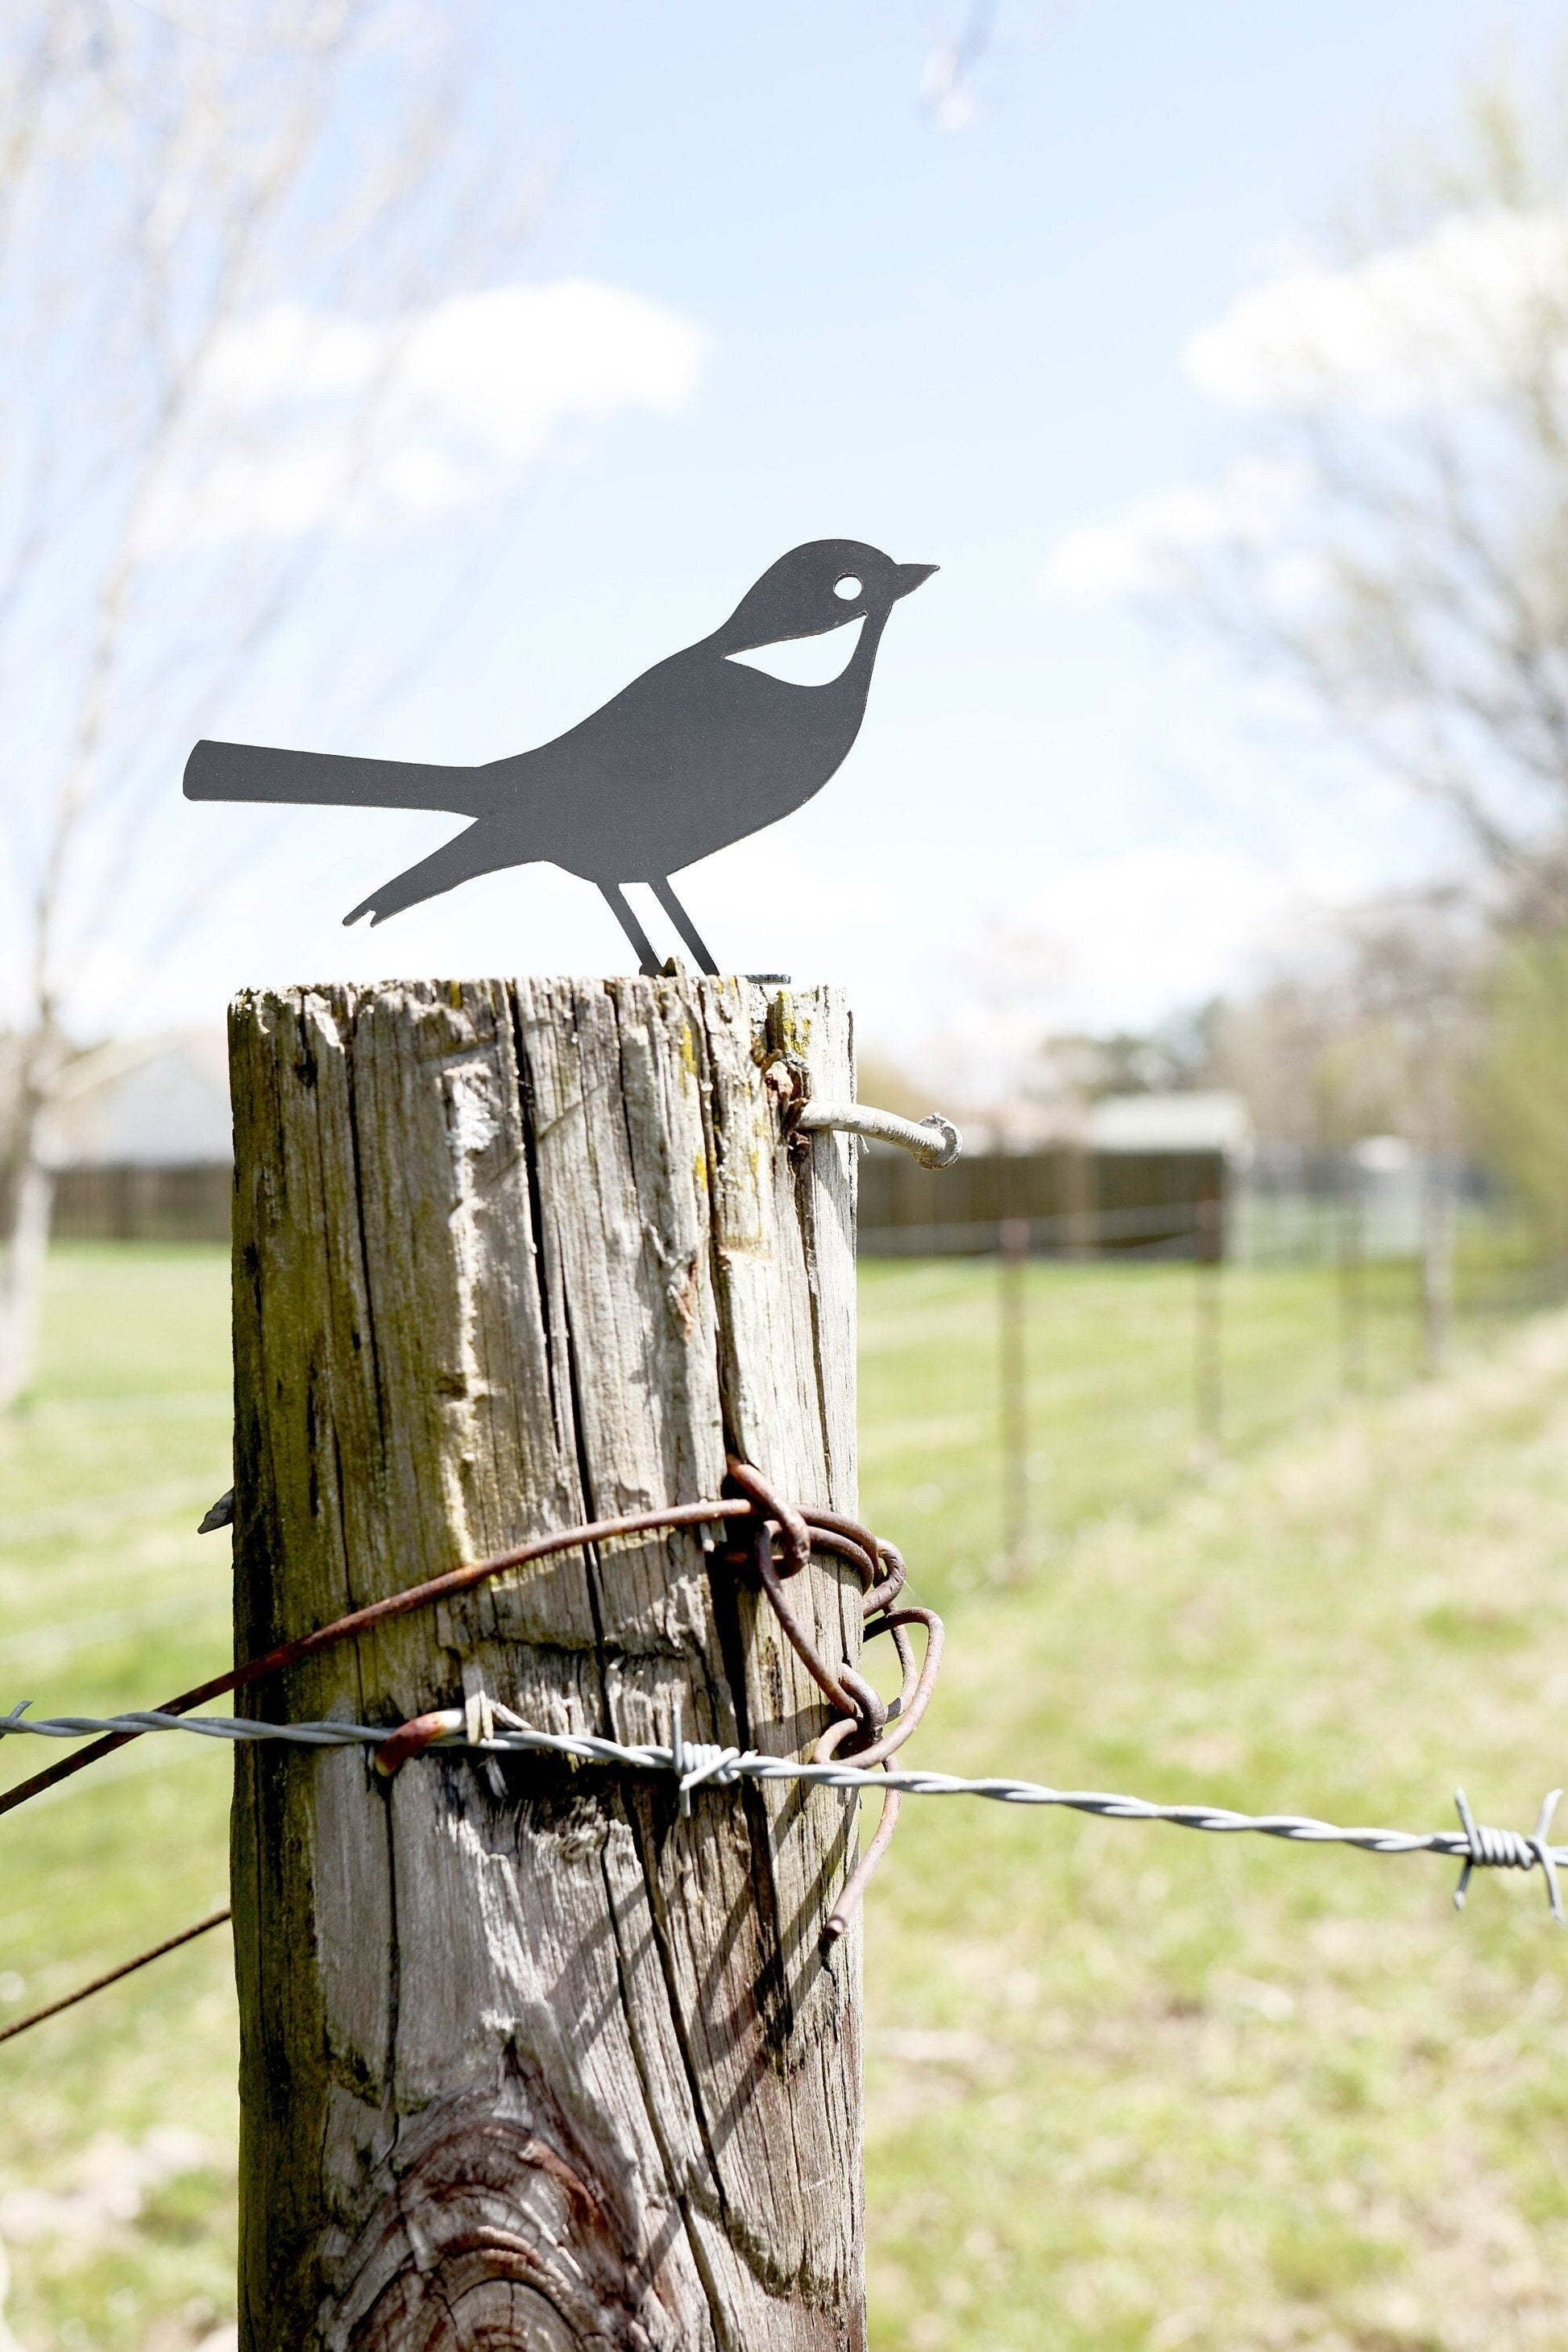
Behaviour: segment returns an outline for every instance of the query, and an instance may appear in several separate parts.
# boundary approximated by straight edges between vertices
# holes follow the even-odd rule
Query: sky
[[[1258,286],[1281,272],[1401,142],[1449,118],[1460,86],[1506,37],[1531,72],[1553,56],[1568,11],[1462,1],[998,0],[985,52],[945,105],[931,99],[967,12],[953,0],[794,0],[787,10],[608,0],[566,11],[499,0],[476,14],[479,80],[506,110],[509,155],[542,186],[532,234],[506,285],[454,290],[403,337],[420,397],[390,424],[374,499],[341,526],[366,551],[222,716],[247,738],[447,762],[500,757],[569,727],[653,661],[710,631],[777,554],[813,536],[852,536],[941,571],[891,616],[858,744],[817,799],[785,823],[691,869],[678,886],[722,965],[847,984],[865,1038],[915,1068],[926,1037],[1011,940],[1048,1018],[1063,1027],[1142,1026],[1238,981],[1309,912],[1430,869],[1448,854],[1429,816],[1278,719],[1217,654],[1083,586],[1085,536],[1226,463],[1237,423],[1193,357]],[[205,908],[154,966],[106,942],[75,1017],[95,1028],[213,1023],[237,986],[352,977],[633,968],[633,958],[591,887],[541,866],[490,877],[374,929],[342,929],[342,913],[456,828],[442,817],[187,806],[173,779],[155,829],[159,857],[209,880]],[[374,331],[283,307],[247,325],[223,360],[256,414],[303,380],[321,410],[379,363]],[[330,501],[331,432],[266,474],[252,457],[206,511],[237,531],[301,529]],[[400,592],[416,564],[468,583],[424,658],[410,663]],[[198,525],[171,509],[170,543]]]

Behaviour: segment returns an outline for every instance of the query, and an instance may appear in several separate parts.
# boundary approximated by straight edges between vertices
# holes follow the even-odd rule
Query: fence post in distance
[[[1194,1203],[1194,1265],[1195,1280],[1194,1376],[1197,1433],[1201,1447],[1216,1450],[1222,1443],[1224,1413],[1223,1335],[1224,1202],[1218,1196],[1201,1196]]]
[[[1005,1573],[1020,1574],[1027,1564],[1029,1544],[1028,1442],[1026,1319],[1026,1275],[1029,1249],[1029,1227],[1026,1218],[1003,1218],[998,1224],[999,1378],[1003,1518],[1003,1563]]]
[[[1367,1313],[1363,1191],[1359,1168],[1347,1153],[1340,1163],[1336,1228],[1336,1265],[1342,1386],[1348,1392],[1364,1391],[1367,1381]]]
[[[1422,1368],[1426,1376],[1436,1376],[1443,1370],[1447,1358],[1453,1311],[1453,1268],[1455,1203],[1448,1171],[1436,1152],[1427,1152],[1423,1169],[1421,1209],[1420,1284]]]

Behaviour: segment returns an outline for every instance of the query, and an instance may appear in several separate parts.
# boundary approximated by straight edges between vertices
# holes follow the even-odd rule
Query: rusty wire
[[[542,1537],[480,1561],[463,1566],[360,1609],[176,1696],[149,1712],[159,1717],[184,1716],[215,1697],[252,1685],[377,1626],[470,1591],[503,1573],[556,1554],[648,1533],[749,1520],[759,1507],[745,1494],[595,1520]],[[829,1511],[791,1512],[791,1520],[810,1526],[817,1548],[860,1559],[897,1561],[896,1574],[890,1567],[881,1580],[889,1600],[903,1582],[903,1566],[896,1552],[851,1521]],[[83,1749],[0,1794],[1,1816],[157,1726],[126,1720],[126,1727],[102,1735]]]
[[[226,1906],[61,1997],[40,2007],[0,2029],[1,2044],[58,2014],[230,1920],[231,1910]]]
[[[752,1565],[780,1626],[837,1717],[817,1741],[811,1761],[819,1766],[837,1759],[863,1772],[882,1765],[909,1739],[927,1708],[941,1664],[944,1628],[934,1612],[911,1606],[893,1608],[907,1578],[901,1555],[854,1521],[830,1513],[797,1513],[753,1466],[730,1456],[730,1479],[752,1504],[757,1514],[750,1528]],[[805,1633],[784,1591],[784,1582],[806,1566],[814,1545],[847,1561],[862,1578],[864,1637],[890,1633],[902,1674],[902,1688],[890,1707],[850,1665],[832,1669]],[[896,1830],[901,1794],[887,1787],[879,1827],[858,1862],[823,1929],[824,1942],[830,1944],[842,1936]],[[918,1622],[925,1631],[925,1655],[918,1664],[907,1628]],[[775,1535],[782,1558],[773,1559]]]
[[[839,1762],[868,1775],[910,1739],[928,1707],[942,1657],[943,1628],[936,1612],[912,1605],[895,1608],[907,1577],[900,1553],[851,1517],[824,1510],[797,1507],[783,1496],[753,1465],[728,1456],[729,1483],[740,1490],[740,1500],[683,1507],[733,1523],[724,1558],[736,1573],[752,1572],[782,1630],[836,1716],[812,1750],[813,1765]],[[784,1587],[808,1565],[814,1550],[839,1559],[861,1578],[863,1639],[890,1633],[903,1678],[900,1693],[890,1706],[849,1664],[831,1664],[807,1633]],[[882,1820],[835,1905],[822,1932],[829,1945],[842,1936],[897,1827],[900,1792],[873,1780],[869,1785],[883,1795]],[[451,1738],[454,1713],[443,1708],[416,1717],[389,1735],[378,1748],[376,1769],[389,1776],[410,1758]],[[918,1660],[908,1630],[918,1623],[925,1633],[924,1656]],[[331,1742],[332,1726],[311,1727],[317,1741]]]
[[[425,1715],[390,1733],[335,1725],[275,1727],[237,1718],[192,1717],[192,1710],[226,1692],[246,1688],[364,1632],[470,1590],[509,1570],[565,1550],[686,1527],[735,1526],[724,1557],[739,1572],[752,1569],[785,1636],[837,1715],[812,1753],[816,1765],[835,1759],[869,1775],[909,1738],[928,1706],[942,1657],[942,1627],[934,1612],[894,1607],[907,1574],[900,1555],[853,1518],[825,1510],[797,1508],[779,1495],[756,1467],[731,1455],[728,1480],[738,1495],[584,1523],[427,1580],[284,1643],[148,1711],[108,1719],[72,1717],[25,1723],[21,1707],[0,1718],[0,1732],[90,1738],[90,1745],[0,1795],[0,1813],[6,1812],[140,1736],[171,1727],[222,1738],[264,1741],[278,1737],[317,1747],[375,1740],[384,1773],[448,1734],[447,1714]],[[784,1581],[805,1568],[815,1549],[847,1562],[861,1577],[864,1638],[890,1632],[902,1671],[902,1687],[891,1708],[847,1662],[835,1668],[813,1643],[784,1590]],[[844,1886],[822,1933],[829,1945],[842,1935],[897,1825],[899,1796],[889,1790],[877,1831]],[[180,1936],[9,2030],[17,2032],[187,1940]],[[917,1664],[908,1629],[918,1622],[926,1630],[925,1657]]]

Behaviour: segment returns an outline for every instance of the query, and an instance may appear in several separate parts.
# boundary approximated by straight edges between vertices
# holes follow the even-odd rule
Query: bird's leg
[[[696,957],[702,973],[712,976],[718,975],[719,967],[673,890],[668,879],[657,879],[651,886],[659,903],[672,921],[684,942]]]
[[[662,966],[618,884],[600,883],[601,892],[639,958],[641,973],[647,976],[659,976]]]

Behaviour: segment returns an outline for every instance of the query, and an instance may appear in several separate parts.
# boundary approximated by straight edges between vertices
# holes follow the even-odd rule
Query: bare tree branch
[[[340,494],[350,501],[375,457],[377,423],[396,385],[405,332],[435,295],[493,274],[526,230],[512,174],[473,132],[469,88],[443,10],[383,0],[237,0],[194,13],[150,0],[21,0],[0,31],[0,673],[8,678],[0,737],[0,797],[20,919],[11,1097],[0,1161],[0,1407],[26,1379],[48,1209],[41,1130],[71,1055],[68,991],[87,952],[135,900],[150,813],[167,788],[167,751],[244,677],[321,568],[324,533],[170,546],[168,516],[190,506],[216,466],[266,451],[253,419],[222,408],[217,360],[269,305],[289,300],[376,322],[380,361],[340,439]]]

